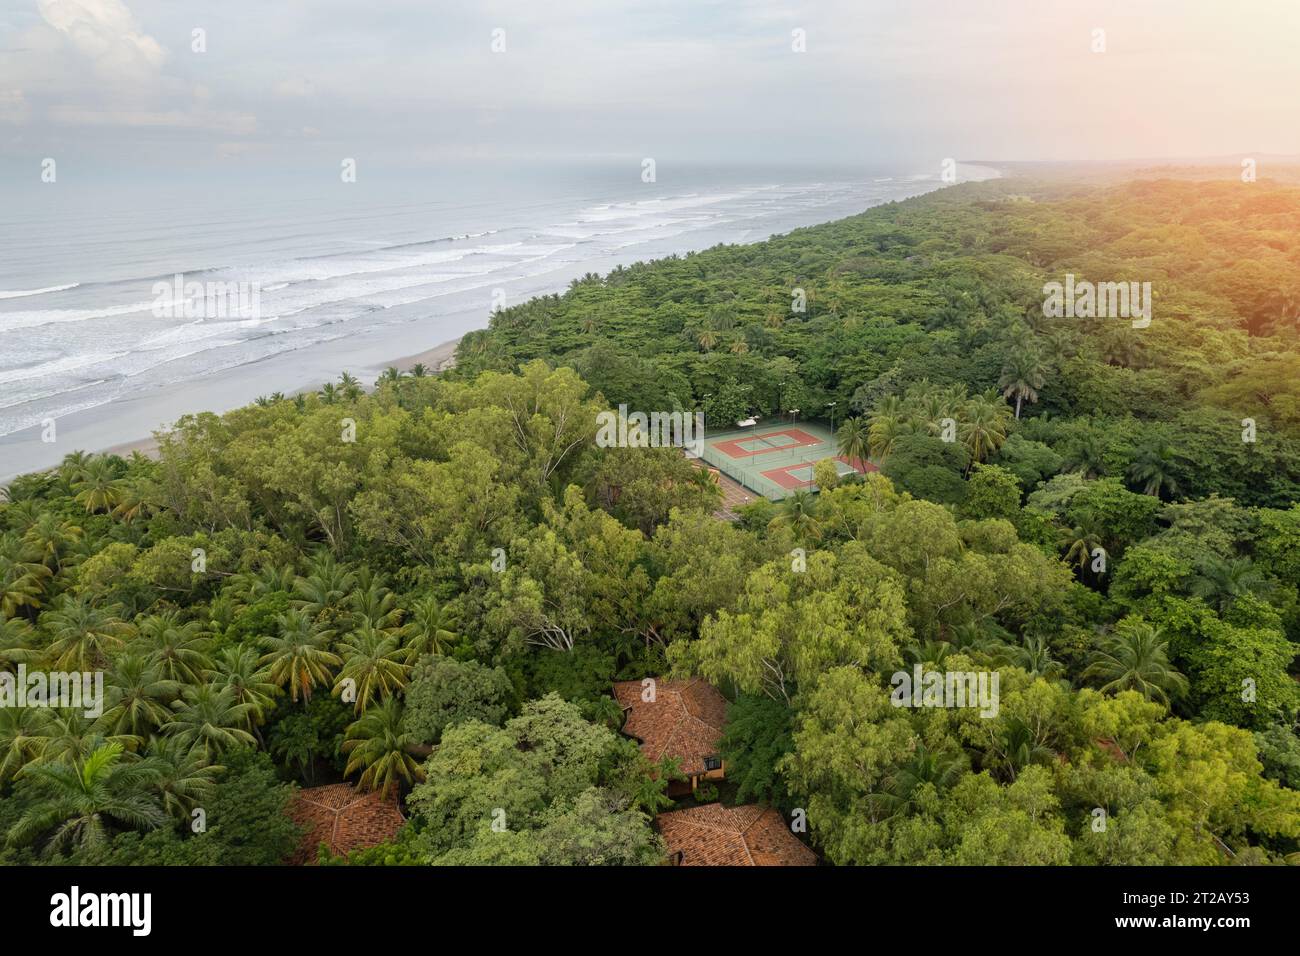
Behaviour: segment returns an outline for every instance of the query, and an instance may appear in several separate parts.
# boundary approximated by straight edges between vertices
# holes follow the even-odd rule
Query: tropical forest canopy
[[[300,835],[284,812],[295,787],[344,779],[403,798],[409,821],[392,842],[355,854],[350,863],[660,863],[665,850],[652,825],[675,767],[650,765],[620,728],[612,680],[700,675],[728,696],[727,799],[806,811],[809,844],[832,864],[1206,864],[1283,862],[1300,850],[1300,742],[1297,738],[1300,546],[1300,190],[1262,183],[1155,181],[1076,187],[1018,179],[949,189],[771,240],[631,266],[494,314],[489,328],[464,338],[455,370],[437,377],[389,371],[369,394],[349,375],[313,394],[270,397],[228,414],[188,416],[162,438],[157,459],[70,454],[58,470],[13,481],[0,511],[0,667],[104,672],[104,713],[0,707],[0,858],[7,862],[274,863],[292,852]],[[820,469],[821,492],[722,513],[718,486],[674,449],[596,447],[596,414],[621,403],[646,412],[701,408],[712,424],[789,411],[835,420],[840,450],[881,470],[840,480]],[[1153,284],[1153,322],[1044,317],[1043,285],[1065,277]],[[891,706],[891,674],[916,668],[999,673],[999,711]]]

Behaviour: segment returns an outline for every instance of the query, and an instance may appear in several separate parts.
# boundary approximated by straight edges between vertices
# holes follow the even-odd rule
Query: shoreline
[[[426,350],[390,360],[384,363],[382,368],[395,367],[401,372],[409,372],[414,365],[423,363],[427,368],[427,374],[436,375],[455,366],[455,353],[463,336],[442,343]],[[126,458],[137,452],[147,458],[156,459],[158,455],[159,443],[156,433],[147,437],[120,443],[99,449],[85,449],[93,455],[115,455]],[[317,389],[311,387],[304,387],[285,394],[291,397]],[[25,473],[24,474],[46,473],[55,470],[57,466]],[[373,391],[373,384],[364,386],[367,392]],[[6,485],[10,479],[5,479],[0,486]]]
[[[166,432],[183,414],[222,413],[251,404],[260,390],[281,391],[290,396],[317,389],[322,381],[335,381],[340,371],[349,370],[372,382],[389,366],[406,373],[416,364],[425,364],[432,375],[454,365],[454,354],[464,334],[487,327],[479,307],[453,309],[438,317],[448,332],[461,334],[425,350],[393,356],[395,342],[380,343],[392,337],[397,326],[361,331],[356,335],[316,344],[308,350],[272,354],[192,380],[162,386],[159,391],[111,401],[74,412],[75,420],[68,433],[62,432],[66,415],[60,417],[60,444],[70,440],[71,447],[95,454],[112,454],[127,457],[136,452],[156,459],[158,444],[155,434]],[[935,184],[899,201],[905,201],[956,185],[1004,178],[1004,172],[993,165],[959,162],[957,183]],[[46,460],[29,466],[0,464],[0,488],[23,474],[47,473],[59,465],[46,454],[33,450],[32,455]],[[15,439],[8,436],[0,440],[0,458],[9,450],[34,445],[34,437]],[[863,212],[873,204],[811,223],[816,226]],[[744,245],[765,241],[784,232],[777,231],[739,240]],[[536,283],[518,301],[549,293]],[[593,270],[603,275],[617,263],[612,258]],[[411,324],[428,318],[412,308]],[[663,251],[644,260],[648,262],[673,253]],[[35,437],[37,425],[25,430]]]
[[[385,367],[391,366],[396,368],[401,372],[407,372],[416,364],[423,363],[427,368],[428,374],[438,374],[455,366],[455,352],[464,336],[460,336],[429,349],[416,353],[391,360]]]

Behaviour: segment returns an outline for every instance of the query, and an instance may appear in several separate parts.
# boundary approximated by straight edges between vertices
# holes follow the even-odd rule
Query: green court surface
[[[850,463],[837,455],[832,433],[828,427],[816,423],[801,422],[793,424],[770,422],[746,428],[706,434],[702,457],[705,463],[727,475],[745,487],[774,501],[783,499],[797,490],[817,490],[812,478],[815,463],[827,458],[837,458],[837,471],[842,475],[855,470]],[[866,471],[876,470],[870,463],[863,463]]]

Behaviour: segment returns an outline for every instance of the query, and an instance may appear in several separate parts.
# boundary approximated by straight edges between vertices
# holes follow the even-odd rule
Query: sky
[[[1013,161],[1300,154],[1299,0],[581,0],[0,0],[0,160],[25,163],[56,154],[144,169],[160,164],[290,165],[308,156],[362,156],[386,163],[658,157],[726,163],[941,161],[941,157]],[[195,51],[194,30],[203,30],[206,50]]]

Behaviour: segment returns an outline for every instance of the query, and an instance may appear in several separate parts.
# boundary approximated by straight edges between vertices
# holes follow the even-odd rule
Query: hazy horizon
[[[523,160],[567,162],[641,157],[690,162],[810,164],[935,163],[946,157],[997,162],[1169,159],[1300,155],[1300,124],[1278,120],[1295,115],[1291,40],[1300,24],[1300,6],[1286,0],[1117,2],[1108,0],[1062,9],[1030,0],[1007,0],[991,10],[957,2],[824,2],[565,0],[540,5],[494,2],[431,5],[407,0],[363,7],[340,0],[291,0],[269,5],[238,0],[199,11],[159,0],[19,0],[0,12],[0,157],[7,177],[28,175],[47,156],[90,172],[113,167],[125,174],[211,166],[263,170],[318,162],[336,170],[342,156],[375,166]],[[203,52],[195,52],[194,30],[203,30]]]

